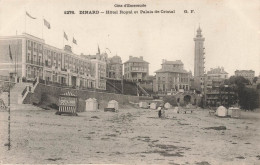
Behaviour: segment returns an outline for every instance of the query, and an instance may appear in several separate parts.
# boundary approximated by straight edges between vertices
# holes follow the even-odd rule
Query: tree
[[[257,89],[260,89],[260,84],[257,84]]]
[[[225,84],[230,85],[235,85],[239,88],[238,89],[244,88],[246,86],[244,85],[249,85],[250,83],[250,81],[241,76],[231,76],[229,79],[225,80]]]
[[[253,82],[253,83],[257,83],[256,82],[258,79],[258,77],[254,77]]]
[[[249,80],[245,79],[244,77],[238,76],[231,76],[227,81],[226,79],[225,84],[229,85],[230,88],[231,86],[231,90],[236,93],[236,97],[238,98],[239,102],[239,104],[243,109],[252,110],[258,107],[258,98],[259,96],[257,90],[252,88],[247,88],[246,85],[250,84]]]
[[[239,92],[239,103],[243,109],[252,110],[258,107],[259,105],[259,101],[258,103],[259,98],[258,98],[259,96],[257,90],[252,88],[244,88],[243,90]]]

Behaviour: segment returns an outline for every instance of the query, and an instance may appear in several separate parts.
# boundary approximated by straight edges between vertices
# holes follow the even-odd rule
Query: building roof
[[[116,55],[117,56],[114,56],[110,58],[109,59],[110,64],[122,64],[122,62],[121,57]]]
[[[177,60],[175,61],[166,61],[162,64],[176,64],[183,65],[182,61],[181,60]]]
[[[184,69],[177,68],[179,69],[175,68],[176,69],[160,69],[154,72],[157,73],[162,73],[167,72],[180,73],[189,73]]]
[[[223,67],[220,68],[219,66],[218,68],[213,68],[215,69],[210,68],[212,69],[206,73],[208,74],[228,74],[224,69]]]
[[[142,63],[149,63],[140,58],[136,57],[132,57],[127,61],[123,63],[135,62],[139,63],[137,62]]]
[[[255,72],[252,70],[236,70],[235,73],[238,72]]]

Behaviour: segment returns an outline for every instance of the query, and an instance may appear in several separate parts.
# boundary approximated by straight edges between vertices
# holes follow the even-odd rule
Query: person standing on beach
[[[158,110],[159,110],[158,113],[158,117],[161,118],[161,113],[162,115],[161,110],[162,109],[159,105]]]

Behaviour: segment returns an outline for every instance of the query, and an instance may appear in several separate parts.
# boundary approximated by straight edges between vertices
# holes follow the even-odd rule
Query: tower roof
[[[200,27],[200,25],[197,30],[197,32],[201,32],[202,31]]]
[[[202,37],[202,33],[201,35],[202,29],[201,31],[200,25],[197,30],[197,34],[196,37]]]

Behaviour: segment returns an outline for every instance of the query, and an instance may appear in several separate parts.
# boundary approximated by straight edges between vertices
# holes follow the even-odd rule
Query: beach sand
[[[228,118],[221,118],[210,115],[207,110],[196,110],[192,113],[184,114],[176,114],[171,110],[166,110],[166,119],[158,118],[158,114],[156,110],[142,109],[122,109],[117,113],[100,111],[94,112],[86,112],[78,113],[79,116],[65,116],[55,115],[55,110],[40,110],[20,109],[11,112],[11,149],[9,152],[6,145],[8,137],[8,111],[0,111],[0,163],[25,163],[29,164],[42,163],[49,163],[98,164],[195,164],[201,165],[226,164],[260,164],[260,130],[259,126],[260,122],[260,113],[252,112],[242,112],[242,116],[240,119]]]

